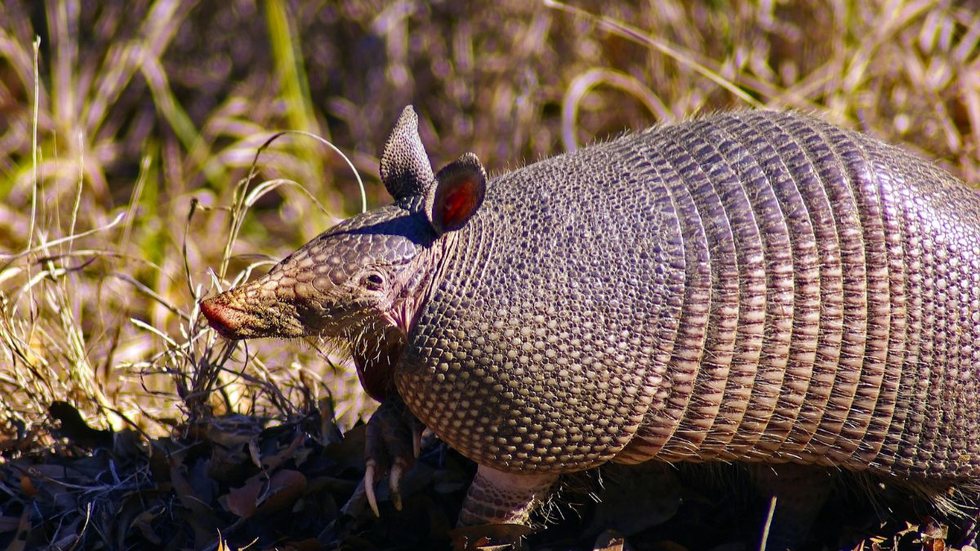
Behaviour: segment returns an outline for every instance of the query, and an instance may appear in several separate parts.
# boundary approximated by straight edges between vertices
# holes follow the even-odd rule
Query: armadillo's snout
[[[265,290],[267,284],[261,280],[235,288],[202,301],[200,305],[201,311],[213,329],[226,338],[235,340],[270,337],[299,337],[309,334],[308,329],[298,317],[295,304],[280,301],[276,294]]]
[[[211,327],[224,337],[231,339],[238,339],[243,338],[238,334],[241,327],[240,320],[236,319],[240,317],[240,312],[219,300],[221,295],[204,300],[200,304],[201,310]]]

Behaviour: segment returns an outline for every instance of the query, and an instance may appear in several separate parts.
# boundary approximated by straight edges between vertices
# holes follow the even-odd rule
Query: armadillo
[[[489,180],[477,156],[469,152],[433,175],[412,108],[405,109],[385,147],[379,172],[395,203],[356,215],[312,240],[258,279],[200,304],[212,327],[228,338],[323,336],[348,343],[364,387],[373,397],[403,406],[441,439],[480,466],[459,519],[463,523],[524,521],[558,476],[607,463],[727,461],[828,466],[900,480],[956,484],[980,476],[980,196],[953,176],[901,149],[801,114],[755,111],[720,114],[652,129],[547,159]]]

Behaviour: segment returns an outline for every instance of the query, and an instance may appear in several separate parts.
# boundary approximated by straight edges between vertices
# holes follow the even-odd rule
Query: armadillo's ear
[[[462,228],[481,206],[486,191],[486,173],[481,163],[474,153],[466,153],[454,162],[441,169],[435,177],[436,183],[427,192],[424,207],[426,216],[438,235]]]
[[[380,164],[380,176],[387,190],[396,201],[405,202],[422,197],[427,188],[432,184],[434,176],[425,150],[418,132],[418,119],[412,106],[407,106],[402,112],[384,148]]]

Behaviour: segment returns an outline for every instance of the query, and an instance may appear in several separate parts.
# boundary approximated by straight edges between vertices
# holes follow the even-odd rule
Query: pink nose
[[[205,300],[200,303],[201,311],[207,319],[211,327],[224,337],[231,339],[238,339],[237,332],[240,326],[235,320],[237,311],[233,308],[227,305],[220,304],[215,300],[217,297]]]

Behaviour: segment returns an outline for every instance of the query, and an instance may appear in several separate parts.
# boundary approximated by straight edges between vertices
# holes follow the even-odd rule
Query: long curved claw
[[[405,462],[400,458],[396,458],[389,475],[389,485],[390,493],[394,507],[398,511],[402,511],[402,498],[400,490],[400,486],[403,475],[406,468]]]
[[[380,518],[380,513],[374,488],[375,482],[376,462],[369,458],[366,462],[364,478],[364,486],[365,494],[369,504],[376,518]]]

